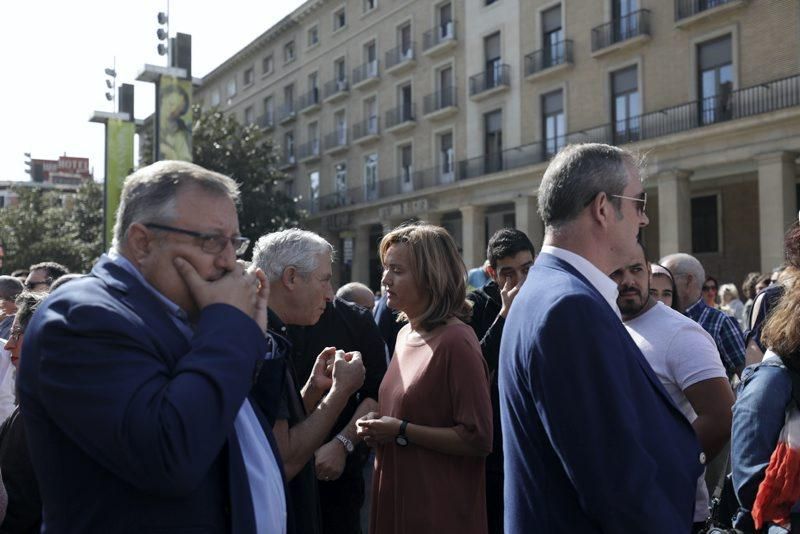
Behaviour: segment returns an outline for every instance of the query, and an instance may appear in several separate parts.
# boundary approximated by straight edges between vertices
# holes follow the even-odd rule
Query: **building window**
[[[345,8],[343,7],[338,10],[334,12],[333,19],[333,31],[335,32],[345,27],[346,25],[346,15]]]
[[[295,163],[295,150],[294,135],[292,131],[284,133],[284,144],[285,158],[287,163]]]
[[[338,201],[338,205],[340,206],[345,204],[347,189],[347,166],[346,162],[342,162],[335,165],[334,182],[334,188]]]
[[[284,182],[284,192],[287,197],[291,199],[295,199],[295,183],[293,179],[285,179]]]
[[[368,65],[366,75],[369,77],[374,77],[378,75],[377,47],[374,40],[366,44],[363,49],[365,63]]]
[[[489,36],[484,39],[485,72],[486,78],[486,89],[496,87],[502,79],[502,65],[501,54],[500,31]]]
[[[335,61],[334,66],[334,74],[336,79],[339,83],[339,87],[342,91],[346,86],[347,75],[346,68],[346,64],[344,58],[340,58]]]
[[[377,97],[373,96],[368,98],[364,101],[364,115],[367,121],[366,126],[366,133],[370,135],[378,134],[378,112]]]
[[[612,28],[614,33],[612,42],[619,42],[633,37],[639,34],[639,17],[635,15],[639,8],[639,0],[613,0],[612,5],[612,15],[613,21]]]
[[[692,243],[692,253],[710,253],[719,252],[718,203],[718,194],[695,197],[691,199]]]
[[[236,80],[234,77],[234,79],[230,79],[227,83],[227,96],[230,98],[235,96],[237,91],[237,87]]]
[[[244,113],[244,119],[245,125],[250,125],[254,123],[255,121],[255,115],[254,110],[252,106],[249,106],[245,108]]]
[[[246,86],[253,84],[254,80],[254,70],[251,66],[251,68],[246,68],[243,74],[243,85]]]
[[[413,154],[412,145],[408,144],[399,148],[400,173],[401,191],[405,192],[413,191],[414,187],[413,180]]]
[[[374,10],[377,6],[377,0],[363,0],[363,8],[364,12],[368,12]]]
[[[272,125],[274,121],[274,111],[273,96],[268,96],[263,99],[263,111],[265,119],[266,125]]]
[[[364,163],[364,180],[366,196],[366,200],[370,201],[378,199],[378,154],[376,153],[365,156]]]
[[[288,63],[295,60],[295,50],[294,41],[290,41],[284,45],[284,63]]]
[[[339,146],[347,144],[347,121],[345,112],[346,111],[342,110],[337,112],[334,116],[334,120],[337,144]]]
[[[308,31],[308,46],[311,47],[316,46],[319,42],[319,35],[318,28],[316,25],[311,27]]]
[[[612,107],[612,121],[614,125],[614,144],[621,144],[638,140],[640,136],[640,95],[637,77],[637,65],[611,73],[611,82],[613,94]]]
[[[262,59],[262,74],[265,75],[271,74],[273,71],[273,62],[274,62],[272,53]]]
[[[542,113],[542,136],[545,141],[544,148],[544,153],[548,158],[558,152],[564,146],[565,140],[565,122],[563,100],[563,93],[561,89],[542,95],[541,99]]]
[[[221,100],[220,93],[218,89],[216,89],[211,93],[210,102],[212,107],[218,106],[219,105]]]
[[[542,67],[546,68],[564,63],[564,33],[561,21],[561,6],[560,4],[541,13],[542,29],[542,38],[543,63]]]
[[[503,169],[502,152],[503,148],[502,139],[502,110],[495,110],[484,115],[484,172],[488,173],[496,172]]]
[[[319,155],[320,151],[319,134],[319,128],[317,122],[313,122],[308,124],[307,128],[308,140],[310,144],[311,154],[315,155]]]
[[[450,131],[439,136],[439,156],[440,183],[451,183],[454,181],[455,159],[453,140],[453,135]]]
[[[732,104],[731,99],[733,87],[732,43],[730,34],[712,41],[700,44],[697,51],[698,57],[698,77],[700,101],[700,124],[709,124],[730,119],[732,115]]]
[[[412,59],[412,29],[410,23],[407,23],[398,28],[398,43],[400,50],[402,59]]]
[[[454,36],[453,12],[451,2],[447,2],[447,3],[440,5],[437,10],[439,29],[439,36],[441,40],[453,38]]]
[[[309,191],[310,203],[313,211],[319,211],[320,181],[320,176],[318,171],[314,171],[309,174]]]

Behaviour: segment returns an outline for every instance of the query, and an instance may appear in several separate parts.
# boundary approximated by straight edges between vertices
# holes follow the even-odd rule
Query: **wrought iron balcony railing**
[[[630,14],[592,29],[592,52],[609,47],[610,46],[639,36],[650,35],[650,11],[646,9],[641,9]]]
[[[558,65],[573,63],[573,44],[572,40],[563,40],[553,44],[549,47],[532,52],[525,57],[525,71],[526,75],[532,75]]]

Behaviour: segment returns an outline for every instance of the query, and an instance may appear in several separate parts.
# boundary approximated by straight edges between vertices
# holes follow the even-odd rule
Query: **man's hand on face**
[[[365,370],[360,352],[356,351],[349,353],[345,353],[342,351],[336,351],[335,356],[332,374],[333,384],[333,388],[344,390],[348,397],[358,391],[363,384],[365,376]]]
[[[507,276],[504,279],[504,283],[500,291],[502,306],[499,314],[504,318],[506,318],[512,304],[527,276],[521,276],[516,285],[512,286],[511,283],[511,277]]]
[[[261,307],[266,305],[268,298],[269,290],[263,280],[257,276],[256,272],[246,273],[242,264],[237,262],[233,270],[214,281],[207,281],[200,277],[196,270],[189,262],[182,258],[174,258],[174,265],[186,284],[197,306],[201,310],[210,305],[220,303],[231,305],[237,308],[247,315],[264,324],[258,325],[266,327],[266,311],[261,312]]]

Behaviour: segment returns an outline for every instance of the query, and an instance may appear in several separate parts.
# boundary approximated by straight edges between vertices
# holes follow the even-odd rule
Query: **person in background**
[[[23,421],[18,406],[0,428],[0,468],[8,496],[9,506],[5,518],[0,526],[0,534],[27,533],[37,533],[41,530],[42,510],[42,502],[38,485],[28,449]],[[26,329],[33,314],[46,297],[48,293],[28,291],[24,291],[17,297],[18,311],[14,321],[13,334],[6,344],[6,349],[10,351],[12,365],[17,368],[20,361]]]
[[[11,276],[20,280],[20,282],[24,284],[25,280],[26,280],[29,273],[29,270],[25,269],[17,269],[12,272],[10,276]]]
[[[33,291],[40,291],[49,292],[51,286],[54,281],[60,277],[70,272],[65,266],[58,263],[49,261],[32,265],[29,269],[29,273],[25,281],[25,289]]]
[[[681,308],[676,285],[673,275],[668,269],[657,263],[651,263],[650,288],[649,294],[654,298],[682,314],[684,310]]]
[[[497,231],[489,240],[487,248],[488,271],[491,279],[482,287],[470,293],[467,297],[473,304],[472,316],[469,323],[479,339],[483,356],[489,368],[494,430],[493,439],[493,450],[486,462],[487,492],[487,510],[489,521],[489,533],[503,533],[503,472],[502,437],[499,406],[499,394],[497,376],[501,338],[506,318],[515,298],[526,279],[529,270],[533,265],[535,257],[534,246],[524,232],[513,228],[504,228]]]
[[[371,289],[367,286],[359,282],[351,282],[342,286],[337,290],[336,295],[340,299],[357,304],[372,313],[375,303],[374,295]]]
[[[481,266],[469,270],[468,275],[468,284],[470,287],[475,289],[480,288],[491,278],[488,270],[489,266],[489,262],[487,259]]]
[[[399,333],[394,355],[380,388],[378,412],[368,414],[358,421],[359,433],[368,444],[376,448],[370,527],[371,534],[392,534],[420,532],[487,534],[484,459],[492,449],[492,413],[487,370],[476,335],[466,323],[472,308],[466,299],[466,270],[453,240],[444,228],[426,224],[414,224],[396,228],[383,237],[379,249],[384,271],[382,282],[386,287],[390,306],[405,315],[409,322]]]
[[[8,335],[17,309],[15,301],[17,297],[23,290],[23,285],[17,278],[10,276],[0,276],[0,339],[8,339]]]
[[[719,285],[715,277],[707,276],[702,286],[702,297],[706,305],[711,308],[719,309],[719,299],[718,297]]]
[[[743,318],[742,323],[742,328],[744,332],[749,329],[749,321],[751,312],[756,294],[755,286],[760,275],[760,272],[749,272],[742,283],[742,294],[746,300],[744,304],[742,315]]]
[[[738,291],[734,284],[723,284],[719,290],[721,305],[720,309],[725,313],[733,317],[739,324],[742,329],[744,328],[744,319],[743,317],[744,305],[739,298]]]

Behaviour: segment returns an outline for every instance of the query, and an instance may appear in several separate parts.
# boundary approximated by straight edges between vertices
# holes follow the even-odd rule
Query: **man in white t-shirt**
[[[709,462],[729,441],[734,398],[713,338],[695,322],[650,296],[650,266],[640,245],[636,256],[625,266],[613,272],[610,277],[618,284],[619,295],[617,301],[626,328],[670,396],[692,425]],[[693,532],[697,532],[708,516],[708,493],[703,475],[698,480]]]

